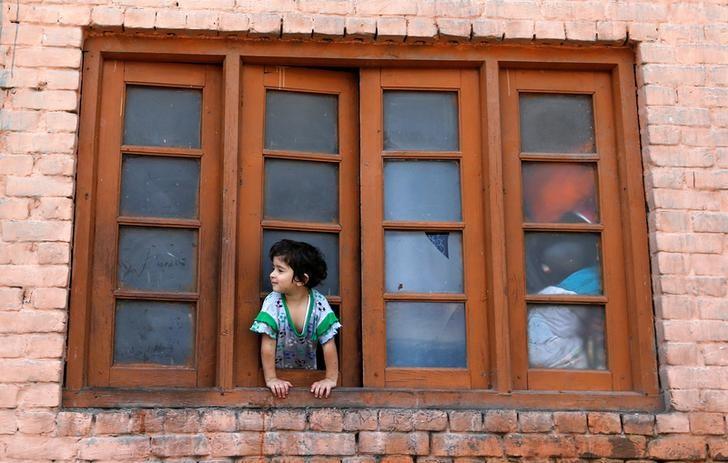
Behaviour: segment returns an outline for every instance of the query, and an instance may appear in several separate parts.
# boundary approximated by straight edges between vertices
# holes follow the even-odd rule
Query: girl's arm
[[[326,370],[326,375],[325,379],[315,382],[311,387],[311,392],[318,398],[325,398],[329,397],[331,390],[337,386],[339,373],[338,362],[338,355],[336,345],[333,338],[322,345]]]
[[[281,380],[276,377],[275,360],[276,340],[266,335],[261,335],[261,358],[266,386],[270,389],[273,395],[278,398],[284,398],[287,396],[289,389],[292,386],[290,382]]]

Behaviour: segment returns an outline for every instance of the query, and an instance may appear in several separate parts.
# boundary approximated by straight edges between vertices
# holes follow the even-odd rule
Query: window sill
[[[563,392],[523,391],[501,393],[491,390],[472,390],[464,391],[442,390],[417,390],[362,388],[337,388],[329,399],[316,399],[304,388],[294,388],[287,399],[282,400],[274,399],[266,388],[238,388],[224,391],[219,389],[95,389],[63,390],[63,406],[69,408],[177,408],[200,407],[275,408],[308,408],[312,407],[357,408],[398,408],[431,409],[436,408],[455,409],[520,408],[542,410],[602,410],[656,412],[664,409],[662,395],[649,395],[636,392]]]

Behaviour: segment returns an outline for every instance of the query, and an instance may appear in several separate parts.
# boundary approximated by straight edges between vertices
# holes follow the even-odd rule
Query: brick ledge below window
[[[212,407],[261,408],[302,408],[321,407],[348,408],[479,409],[498,408],[550,410],[600,410],[656,412],[665,410],[662,395],[651,395],[634,392],[544,392],[519,391],[510,393],[501,393],[491,390],[452,391],[448,390],[414,390],[363,388],[336,388],[329,399],[315,399],[306,388],[294,388],[285,400],[274,399],[268,390],[263,388],[238,388],[224,391],[219,389],[116,389],[96,388],[76,391],[63,390],[63,406],[69,408],[167,408]]]

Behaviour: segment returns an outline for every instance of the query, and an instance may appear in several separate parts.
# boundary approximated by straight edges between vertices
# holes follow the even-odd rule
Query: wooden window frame
[[[79,144],[67,372],[62,404],[68,407],[118,407],[122,406],[167,407],[209,406],[360,407],[438,407],[461,408],[507,407],[511,408],[661,410],[663,405],[657,378],[646,225],[633,70],[634,55],[631,49],[603,47],[581,48],[534,46],[431,45],[332,43],[269,41],[139,38],[122,35],[90,36],[85,43]],[[479,84],[479,150],[482,156],[484,244],[483,284],[487,295],[483,317],[487,319],[488,388],[461,390],[437,389],[395,389],[376,387],[340,387],[329,400],[316,400],[305,390],[294,390],[285,401],[274,400],[267,389],[256,387],[235,387],[236,330],[241,322],[234,309],[238,300],[236,285],[249,270],[258,273],[258,259],[252,267],[239,268],[241,223],[238,217],[240,172],[245,162],[239,155],[247,142],[241,132],[243,80],[242,65],[285,65],[315,67],[449,68],[476,71]],[[98,168],[100,100],[103,94],[103,62],[117,59],[142,62],[210,63],[222,67],[223,102],[221,108],[222,171],[219,275],[215,381],[213,387],[171,389],[130,387],[122,389],[89,387],[88,374],[92,263],[95,232],[97,196],[95,174]],[[614,112],[616,171],[619,178],[620,224],[623,237],[622,250],[629,258],[624,266],[629,342],[631,386],[628,390],[592,391],[544,391],[519,389],[511,342],[509,313],[508,254],[504,238],[508,225],[503,194],[504,180],[500,84],[503,70],[528,69],[567,71],[599,71],[609,76]]]

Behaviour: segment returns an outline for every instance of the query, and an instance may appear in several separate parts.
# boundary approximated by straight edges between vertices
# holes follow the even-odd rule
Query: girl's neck
[[[309,293],[309,289],[305,286],[303,286],[294,288],[285,294],[286,299],[290,303],[297,303],[302,302],[308,298]]]

